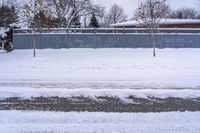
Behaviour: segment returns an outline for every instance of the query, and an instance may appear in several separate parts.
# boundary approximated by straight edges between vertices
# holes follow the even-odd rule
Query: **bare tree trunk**
[[[36,36],[35,27],[33,30],[33,57],[36,57]]]
[[[36,8],[36,1],[34,0],[34,12],[33,25],[33,57],[36,57],[36,31],[35,20],[36,10],[35,12]]]
[[[153,57],[156,57],[156,49],[155,38],[155,34],[153,32]]]
[[[153,57],[156,57],[156,47],[155,36],[154,29],[152,29],[151,36],[152,36],[152,40],[153,50]]]

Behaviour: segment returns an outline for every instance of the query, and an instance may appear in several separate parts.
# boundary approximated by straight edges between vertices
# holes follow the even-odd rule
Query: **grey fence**
[[[67,48],[152,48],[152,43],[151,36],[146,30],[142,33],[138,33],[138,31],[134,31],[121,29],[117,31],[117,29],[110,31],[103,29],[100,33],[97,29],[89,30],[84,29],[80,33],[80,30],[68,29],[62,29],[52,33],[42,32],[35,34],[36,42],[36,49],[43,49],[50,48],[54,49]],[[170,30],[168,29],[164,31],[160,31],[156,33],[156,46],[159,48],[200,48],[200,30],[193,29],[187,30],[183,30],[183,33],[178,30]],[[16,30],[13,37],[13,41],[14,49],[32,49],[33,35],[29,30],[21,32],[17,31]],[[58,31],[63,31],[59,33]],[[169,30],[169,32],[166,31]]]

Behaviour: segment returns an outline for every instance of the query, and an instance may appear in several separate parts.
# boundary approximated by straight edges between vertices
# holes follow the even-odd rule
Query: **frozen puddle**
[[[30,132],[43,133],[88,133],[199,133],[200,129],[200,112],[186,112],[180,113],[182,112],[160,113],[81,113],[73,112],[69,113],[51,112],[33,112],[11,111],[0,111],[0,132],[11,133],[17,133],[15,132],[24,133]]]

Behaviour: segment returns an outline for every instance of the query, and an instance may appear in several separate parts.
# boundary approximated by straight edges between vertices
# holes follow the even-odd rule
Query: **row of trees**
[[[125,14],[123,9],[119,5],[115,4],[106,12],[105,7],[98,5],[93,4],[90,0],[32,0],[28,3],[24,3],[24,0],[19,1],[9,0],[0,0],[0,27],[4,27],[14,23],[16,24],[19,23],[24,24],[28,27],[33,27],[34,25],[38,28],[49,28],[72,27],[107,27],[111,24],[127,21],[128,19],[127,15]],[[200,18],[200,16],[196,10],[192,8],[183,8],[176,10],[171,10],[168,6],[168,10],[166,12],[165,17],[169,18],[190,19]],[[133,19],[137,19],[137,9],[135,13]]]
[[[64,28],[73,27],[107,27],[113,23],[122,22],[127,20],[127,16],[122,8],[115,4],[112,7],[107,14],[104,6],[92,4],[91,0],[29,0],[30,2],[25,4],[23,0],[19,1],[9,0],[0,0],[0,16],[1,14],[0,23],[0,27],[6,27],[12,24],[18,24],[18,23],[26,25],[28,27],[32,27],[36,26],[38,28],[57,28],[66,27]]]
[[[0,22],[0,26],[7,26],[14,23],[26,24],[26,26],[31,27],[35,26],[39,28],[47,27],[51,28],[56,27],[77,27],[84,26],[81,22],[85,19],[93,17],[91,16],[100,17],[104,12],[104,7],[102,6],[93,4],[90,0],[30,0],[30,2],[26,3],[25,4],[23,0],[20,2],[19,0],[17,1],[10,2],[10,0],[1,0],[0,3],[0,13],[1,17]],[[12,20],[10,20],[6,19],[8,18]],[[87,21],[86,23],[85,21],[85,27],[86,25]],[[14,16],[15,18],[12,17]]]

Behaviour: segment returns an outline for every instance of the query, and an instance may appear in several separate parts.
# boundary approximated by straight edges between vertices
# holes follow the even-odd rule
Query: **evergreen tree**
[[[89,27],[97,28],[101,27],[99,25],[99,23],[95,15],[96,14],[92,14],[92,16],[90,20]]]
[[[77,16],[73,18],[70,25],[71,27],[80,28],[81,26],[80,18],[81,17]]]
[[[0,17],[1,15],[0,20],[0,27],[7,27],[11,24],[19,22],[18,21],[18,16],[16,10],[14,6],[2,5],[0,7]]]
[[[35,16],[35,24],[36,28],[49,28],[50,26],[50,20],[51,22],[50,17],[48,17],[45,13],[45,11],[39,11]],[[31,23],[31,27],[35,26],[34,25],[34,23]]]

